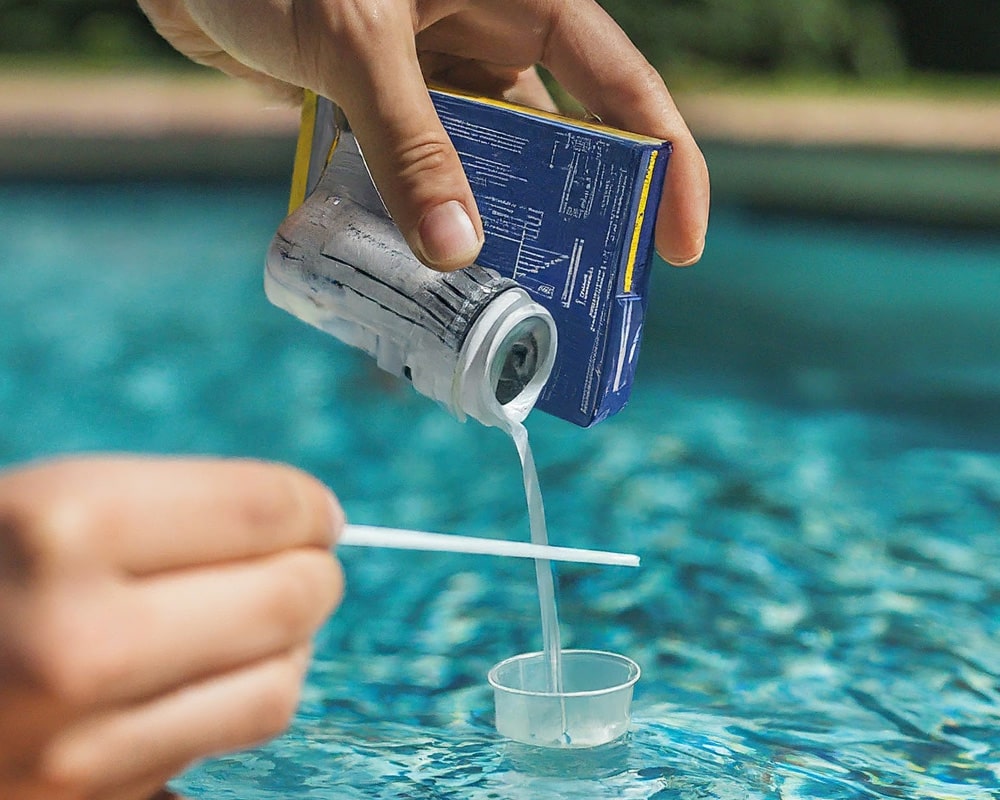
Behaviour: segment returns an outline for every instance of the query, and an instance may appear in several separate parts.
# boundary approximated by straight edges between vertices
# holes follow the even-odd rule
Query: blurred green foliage
[[[654,63],[665,71],[682,74],[750,74],[841,75],[865,79],[895,77],[910,69],[1000,74],[1000,0],[600,0]],[[153,30],[133,0],[0,0],[0,54],[39,54],[90,63],[151,61],[179,65],[184,63]]]
[[[631,34],[640,48],[661,68],[668,72],[731,71],[758,73],[838,73],[870,78],[898,74],[907,68],[905,53],[898,37],[896,20],[886,4],[869,0],[695,0],[606,0],[604,6]]]
[[[10,55],[43,55],[59,57],[71,57],[90,64],[130,62],[148,60],[181,63],[182,59],[154,31],[134,0],[0,0],[0,53]]]

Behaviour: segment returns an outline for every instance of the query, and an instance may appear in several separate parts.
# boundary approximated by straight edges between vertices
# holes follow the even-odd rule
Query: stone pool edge
[[[990,227],[1000,224],[1000,99],[990,100],[744,94],[716,90],[678,94],[677,102],[706,154],[713,177],[715,199],[773,208]],[[249,85],[210,73],[102,73],[71,75],[24,70],[0,72],[0,180],[249,180],[286,182],[290,173],[297,125],[297,109],[272,104]]]

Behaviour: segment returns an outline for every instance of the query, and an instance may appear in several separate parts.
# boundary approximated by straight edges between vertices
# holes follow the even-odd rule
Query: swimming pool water
[[[192,798],[971,798],[1000,799],[1000,416],[996,390],[998,322],[984,298],[1000,296],[1000,239],[983,233],[873,229],[723,209],[715,215],[706,261],[693,271],[659,270],[653,284],[657,320],[649,327],[632,403],[623,413],[587,432],[535,413],[528,419],[554,543],[641,553],[643,568],[558,567],[563,645],[621,651],[642,665],[627,741],[586,753],[537,753],[503,741],[494,733],[487,669],[502,658],[541,647],[531,562],[344,548],[348,590],[343,606],[322,631],[299,715],[288,735],[258,750],[204,762],[175,783]],[[516,452],[504,433],[456,421],[355,353],[267,305],[260,287],[263,252],[284,210],[281,186],[0,186],[0,464],[61,452],[101,449],[232,454],[289,460],[333,485],[353,521],[527,539],[527,520]]]

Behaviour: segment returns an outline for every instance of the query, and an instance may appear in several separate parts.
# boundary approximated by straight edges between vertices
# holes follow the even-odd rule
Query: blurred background
[[[804,0],[794,3],[770,0],[607,0],[601,4],[622,24],[652,61],[671,72],[680,70],[700,79],[706,69],[713,73],[761,74],[842,75],[875,81],[920,73],[996,75],[1000,69],[1000,11],[993,0]],[[176,65],[184,64],[152,31],[132,0],[3,0],[0,4],[0,52],[63,57],[90,64],[113,64],[136,60]]]
[[[334,797],[746,797],[997,798],[1000,637],[1000,0],[605,0],[604,4],[663,74],[708,159],[714,193],[704,260],[691,269],[654,268],[642,354],[629,408],[586,432],[542,413],[529,419],[553,543],[643,553],[642,572],[559,570],[563,643],[626,652],[644,668],[628,772],[583,784],[521,783],[521,770],[500,773],[483,673],[498,659],[536,647],[537,595],[524,565],[376,554],[343,555],[352,595],[324,633],[297,729],[266,752],[207,765],[183,788],[189,797]],[[265,251],[285,214],[299,113],[179,57],[152,31],[131,0],[0,0],[0,467],[55,453],[79,451],[202,452],[289,461],[333,485],[353,521],[514,539],[528,534],[519,465],[507,437],[472,423],[462,426],[365,357],[267,304],[261,287]]]
[[[772,206],[983,225],[1000,222],[995,153],[1000,146],[1000,5],[994,0],[809,0],[605,0],[605,6],[666,78],[692,128],[711,156],[716,197]],[[8,140],[0,161],[4,173],[86,172],[96,147],[78,146],[61,161],[36,142],[10,142],[20,134],[31,140],[68,132],[127,141],[128,135],[240,134],[227,144],[237,149],[220,160],[216,148],[202,158],[195,142],[173,143],[131,158],[127,142],[112,167],[202,173],[206,170],[246,172],[248,150],[253,174],[277,177],[288,169],[284,147],[272,148],[267,138],[287,136],[295,121],[290,113],[261,113],[261,99],[214,77],[177,54],[154,32],[133,0],[0,0],[1,134]],[[107,158],[100,158],[94,173],[106,170]],[[143,87],[123,80],[145,77]],[[875,164],[871,148],[881,149]]]
[[[853,405],[957,417],[1000,439],[1000,323],[995,309],[1000,283],[1000,2],[987,0],[607,0],[603,4],[661,71],[706,154],[713,180],[713,218],[705,258],[695,271],[656,270],[650,336],[663,343],[643,358],[674,374],[729,378],[732,389],[812,405]],[[296,110],[273,107],[251,89],[186,61],[156,35],[132,0],[0,0],[0,181],[12,184],[163,181],[209,183],[233,193],[250,183],[273,192],[278,217],[293,154]]]

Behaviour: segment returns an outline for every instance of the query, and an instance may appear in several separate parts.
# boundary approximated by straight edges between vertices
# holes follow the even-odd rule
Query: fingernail
[[[704,241],[702,241],[697,251],[694,255],[678,256],[672,256],[662,255],[663,259],[669,264],[675,267],[685,267],[690,266],[696,263],[702,258],[705,247]]]
[[[687,257],[676,258],[668,257],[663,259],[672,266],[677,267],[686,267],[691,266],[698,262],[701,259],[703,252],[699,251],[696,255]]]
[[[462,204],[453,200],[444,203],[434,208],[425,215],[418,226],[419,248],[424,259],[430,265],[443,268],[457,268],[467,266],[473,262],[481,247],[482,241],[466,210]]]

